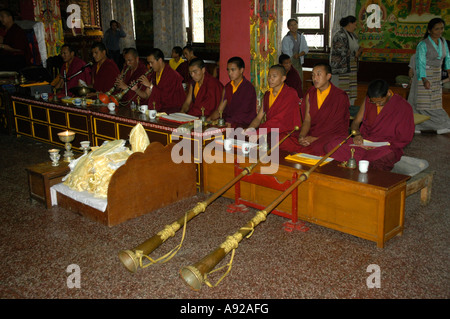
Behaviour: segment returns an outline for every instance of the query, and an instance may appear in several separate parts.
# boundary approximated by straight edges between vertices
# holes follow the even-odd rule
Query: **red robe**
[[[196,82],[192,81],[190,85],[192,86],[192,102],[187,113],[194,116],[201,116],[202,112],[201,108],[204,107],[204,114],[206,117],[213,113],[218,106],[221,100],[222,94],[223,86],[218,79],[213,77],[206,70],[204,77],[203,83],[200,88],[196,97],[195,98],[194,90]]]
[[[270,91],[266,92],[263,99],[263,105],[266,116],[266,121],[259,126],[259,129],[266,128],[270,132],[274,129],[279,129],[279,140],[283,139],[288,134],[297,126],[300,126],[301,121],[300,117],[299,106],[300,100],[294,88],[284,85],[278,95],[272,106],[269,109],[269,99]],[[296,131],[280,145],[280,150],[285,150],[289,152],[294,152],[299,145],[298,142],[299,131]]]
[[[189,62],[185,61],[178,66],[176,70],[183,78],[183,83],[189,83],[190,78],[189,75],[188,63]]]
[[[403,154],[403,148],[411,142],[414,135],[414,118],[412,108],[410,104],[398,94],[394,94],[385,105],[379,114],[377,114],[377,108],[375,104],[369,102],[369,98],[366,96],[364,114],[360,129],[360,133],[364,139],[374,142],[389,142],[390,146],[383,146],[367,150],[360,147],[353,147],[355,150],[354,157],[358,163],[359,160],[369,160],[371,168],[390,171],[399,160]],[[334,158],[339,161],[347,161],[351,156],[351,145],[354,139],[350,138],[348,142],[340,147],[332,156]],[[325,147],[330,150],[345,138],[340,136]]]
[[[72,75],[75,74],[82,69],[82,67],[86,65],[84,61],[76,56],[75,55],[68,68],[68,72],[65,65],[68,64],[64,62],[60,70],[60,77],[63,78],[64,76],[64,70],[66,70],[66,74],[68,78]],[[89,68],[85,68],[83,72],[69,80],[68,79],[67,85],[67,89],[70,90],[71,88],[79,86],[78,80],[83,80],[87,85],[91,84],[91,71]],[[72,94],[68,90],[68,95],[72,96]],[[62,86],[63,90],[64,90],[64,85]]]
[[[14,23],[6,32],[3,39],[3,43],[12,47],[12,48],[21,50],[22,52],[19,53],[7,51],[0,48],[0,57],[2,60],[0,63],[0,71],[12,70],[17,71],[26,66],[31,65],[31,60],[32,56],[28,41],[25,32],[21,27]]]
[[[133,82],[137,80],[140,76],[145,74],[148,70],[147,66],[141,61],[139,61],[138,67],[131,74],[131,70],[128,71],[124,77],[124,83],[128,86]],[[125,103],[129,102],[131,102],[126,105],[130,106],[129,105],[133,100],[137,105],[137,98],[138,96],[136,92],[130,89],[122,98],[121,101]],[[145,90],[145,86],[144,88],[143,85],[139,84],[137,89],[144,90]],[[116,94],[121,91],[116,90]],[[127,66],[125,64],[124,68],[125,70]]]
[[[225,94],[224,98],[227,102],[223,115],[226,122],[231,124],[233,128],[240,127],[247,128],[255,117],[257,116],[256,107],[256,92],[251,82],[244,77],[236,92],[233,95],[233,88],[231,84],[231,81],[226,84],[225,89]]]
[[[303,94],[302,81],[297,70],[293,67],[292,66],[286,76],[285,84],[293,88],[297,91],[299,98],[303,98]]]
[[[97,72],[97,63],[94,64],[92,68],[92,78],[93,88],[98,92],[102,92],[104,93],[108,91],[113,87],[116,80],[120,73],[120,72],[115,62],[111,59],[107,58],[101,65]]]
[[[164,112],[169,113],[179,112],[186,98],[186,94],[182,85],[183,78],[179,73],[175,71],[168,65],[166,65],[162,72],[159,84],[156,84],[156,72],[153,72],[150,80],[153,84],[152,92],[147,102],[149,109],[153,109],[153,102],[155,102],[155,107],[158,112]]]
[[[317,95],[317,90],[313,85],[308,91],[305,99],[303,100],[301,108],[303,114],[305,114],[306,108],[306,98],[309,99],[311,123],[310,129],[307,135],[308,136],[318,137],[318,139],[306,147],[300,145],[296,152],[306,153],[319,156],[325,155],[324,146],[337,136],[344,136],[348,135],[349,127],[349,120],[350,116],[349,111],[350,104],[347,94],[342,90],[330,83],[331,87],[329,94],[325,99],[320,109],[318,108]]]

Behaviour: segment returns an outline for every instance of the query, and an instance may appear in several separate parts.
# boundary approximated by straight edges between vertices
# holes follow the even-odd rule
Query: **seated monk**
[[[413,113],[411,105],[399,95],[393,93],[385,80],[375,80],[369,84],[366,98],[351,125],[351,129],[357,132],[355,136],[351,138],[334,153],[332,157],[339,161],[347,161],[351,156],[351,149],[354,148],[354,157],[357,162],[360,160],[368,160],[371,168],[381,170],[390,171],[401,158],[403,154],[403,148],[411,142],[414,135],[415,126]],[[389,142],[390,145],[371,148],[362,146],[364,139],[374,142]],[[345,137],[345,133],[324,147],[329,151],[342,141]],[[349,146],[353,144],[357,147]]]
[[[303,97],[303,92],[302,81],[298,72],[292,65],[291,59],[288,55],[284,54],[281,54],[279,58],[279,64],[280,64],[285,68],[287,73],[286,76],[285,84],[293,88],[297,91],[299,98],[302,99]]]
[[[186,98],[186,94],[182,85],[183,80],[181,75],[165,64],[163,52],[159,49],[156,48],[151,51],[147,57],[147,60],[153,72],[149,75],[150,79],[143,74],[139,79],[144,88],[140,89],[136,86],[132,88],[142,99],[141,101],[147,100],[144,103],[148,105],[150,110],[154,108],[159,112],[165,112],[168,114],[180,111],[182,105]]]
[[[251,82],[246,79],[243,74],[245,69],[245,64],[241,57],[233,57],[228,60],[227,66],[227,70],[230,80],[225,86],[223,90],[221,102],[218,107],[207,120],[214,120],[219,118],[221,113],[228,127],[241,127],[245,128],[248,127],[257,114],[256,109],[256,92],[254,87]]]
[[[221,100],[223,86],[218,79],[213,77],[207,71],[203,59],[195,58],[189,62],[189,73],[192,78],[186,99],[182,107],[181,111],[190,115],[197,116],[201,116],[202,114],[207,117],[212,114],[219,104]]]
[[[296,151],[301,153],[305,153],[320,156],[325,155],[324,146],[332,140],[335,136],[348,135],[350,114],[349,113],[349,99],[346,93],[342,90],[333,85],[330,81],[332,76],[330,66],[327,64],[320,63],[314,66],[312,73],[313,86],[308,91],[305,98],[302,102],[301,111],[304,115],[304,119],[299,136],[299,147]]]
[[[114,85],[116,79],[119,75],[120,71],[115,62],[107,57],[107,53],[106,46],[101,42],[95,42],[92,47],[92,52],[93,58],[95,62],[92,68],[92,85],[96,92],[108,92]]]
[[[265,94],[263,100],[263,105],[254,119],[249,126],[249,128],[267,128],[270,134],[274,129],[278,129],[279,135],[279,140],[283,139],[286,135],[290,133],[296,126],[300,126],[301,122],[299,108],[299,100],[296,90],[284,84],[286,77],[286,70],[280,65],[274,65],[270,67],[268,77],[269,89]],[[298,147],[298,131],[292,134],[280,145],[280,149],[292,152]],[[263,123],[264,114],[267,119]]]
[[[126,90],[131,84],[138,80],[141,76],[145,74],[148,70],[147,66],[140,60],[138,52],[135,48],[128,48],[124,50],[124,55],[125,63],[123,73],[129,66],[129,69],[126,73],[123,78],[118,78],[115,83],[115,84],[119,91],[115,93],[118,93],[122,90]],[[121,101],[123,105],[129,106],[133,100],[137,104],[137,100],[138,96],[135,91],[130,89],[122,98]],[[142,84],[138,84],[139,89],[143,89]]]
[[[179,73],[183,78],[183,83],[188,83],[188,72],[189,74],[188,66],[188,62],[184,60],[183,61],[182,55],[183,57],[183,51],[181,47],[177,46],[175,46],[172,50],[171,59],[169,60],[169,64],[171,68]]]
[[[67,78],[67,91],[74,87],[80,86],[79,80],[84,81],[87,85],[91,85],[91,70],[85,67],[86,63],[81,59],[75,56],[75,51],[69,44],[64,44],[61,48],[61,56],[64,62],[60,70],[60,74],[52,81],[52,86],[57,89],[65,89],[64,84],[64,70]],[[81,73],[71,78],[70,77],[82,70]],[[68,95],[72,95],[69,91]]]

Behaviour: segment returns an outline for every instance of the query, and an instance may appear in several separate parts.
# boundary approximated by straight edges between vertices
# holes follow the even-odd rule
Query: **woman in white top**
[[[303,75],[302,66],[304,62],[304,57],[309,51],[308,45],[305,38],[303,34],[298,31],[298,23],[296,19],[289,19],[287,23],[288,28],[290,31],[283,37],[282,42],[282,53],[288,55],[291,59],[292,66],[297,70],[299,74],[303,83]]]

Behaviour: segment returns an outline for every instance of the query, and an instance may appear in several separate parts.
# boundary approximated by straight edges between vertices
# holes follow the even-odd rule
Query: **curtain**
[[[351,15],[352,15],[356,17],[355,9],[356,11],[356,0],[333,0],[333,5],[334,11],[332,14],[333,19],[332,32],[332,36],[340,29],[340,25],[339,22],[341,18]]]
[[[120,48],[122,53],[123,48],[131,47],[136,48],[136,45],[134,35],[134,25],[132,9],[131,2],[132,0],[100,0],[102,30],[104,32],[109,29],[111,20],[117,20],[121,25],[123,30],[126,34],[126,37],[120,40]]]
[[[186,43],[186,37],[185,20],[183,6],[183,1],[177,0],[153,0],[153,17],[154,39],[154,47],[162,50],[165,57],[170,57],[173,46],[179,46],[183,47]]]

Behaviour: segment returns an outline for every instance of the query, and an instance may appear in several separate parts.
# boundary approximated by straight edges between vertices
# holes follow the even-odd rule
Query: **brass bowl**
[[[76,96],[78,96],[85,97],[87,94],[95,92],[95,89],[88,87],[74,87],[69,90],[69,91]]]

